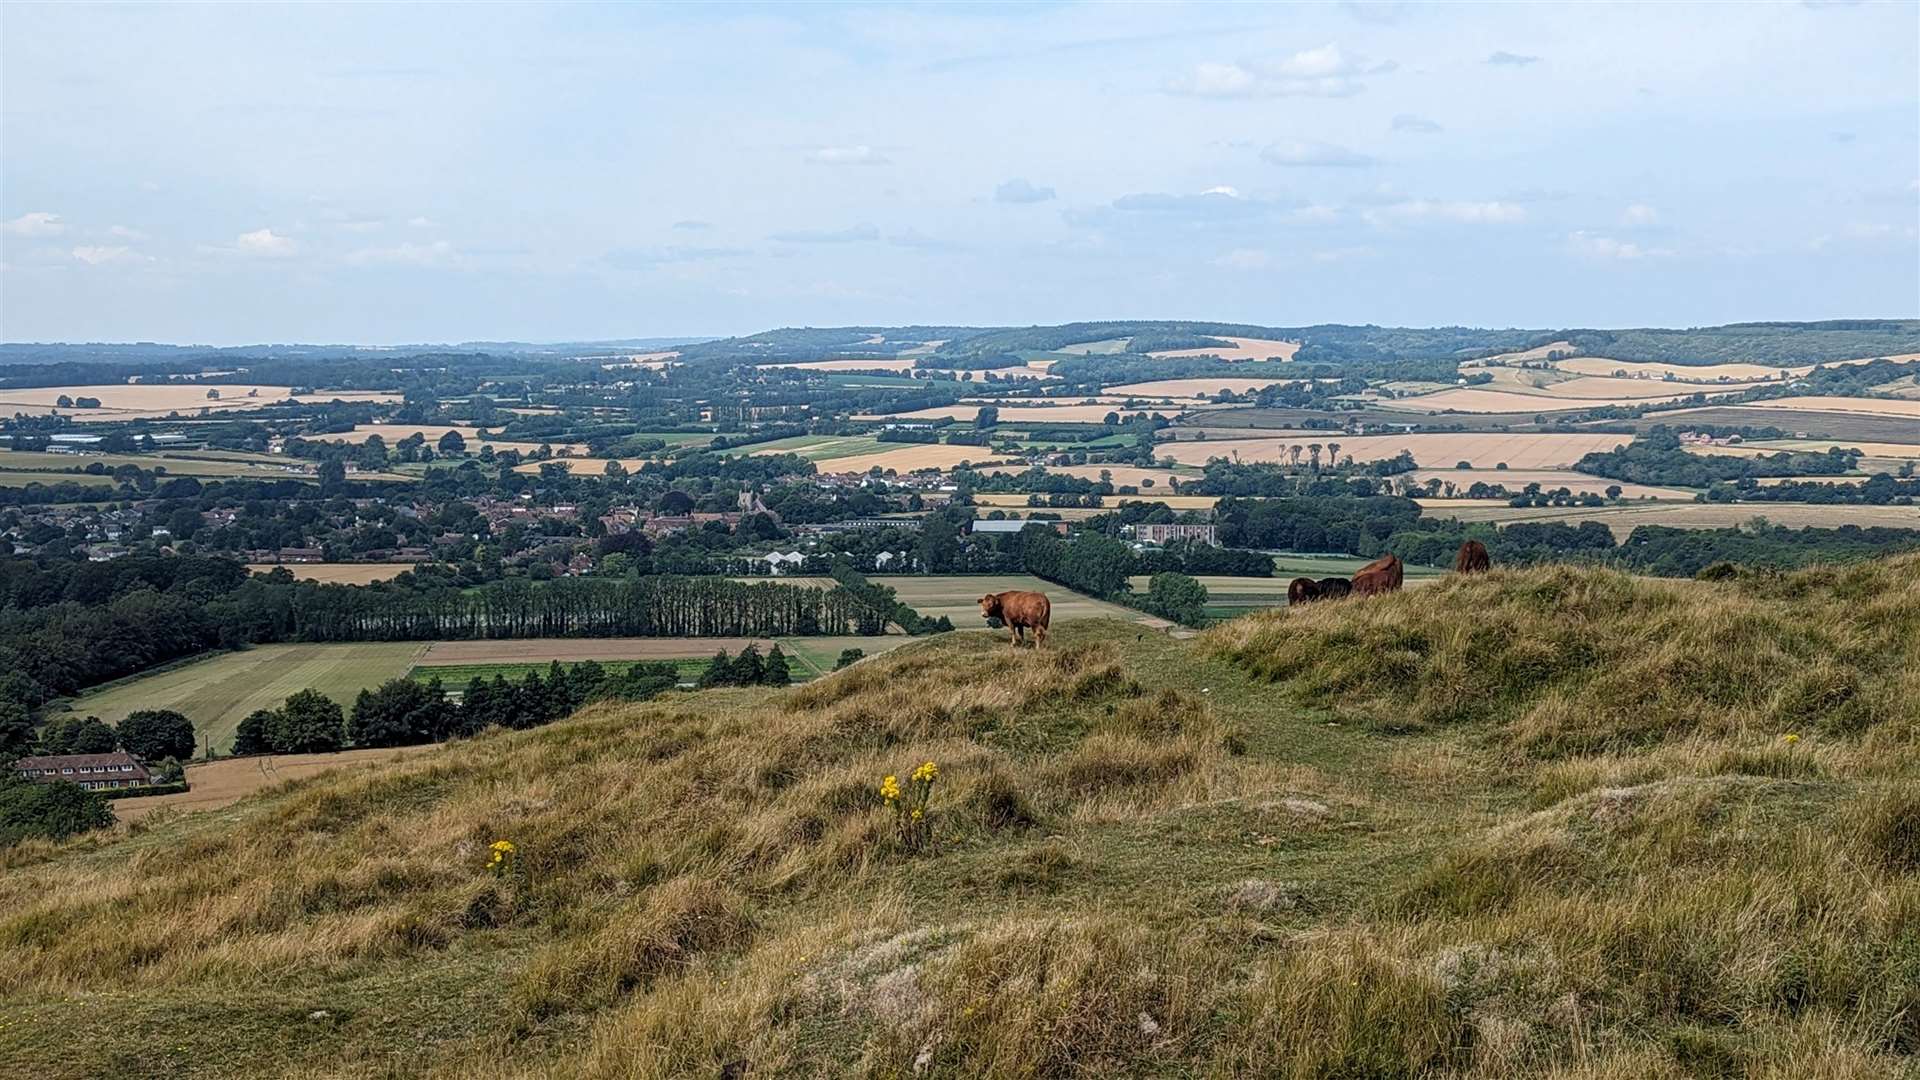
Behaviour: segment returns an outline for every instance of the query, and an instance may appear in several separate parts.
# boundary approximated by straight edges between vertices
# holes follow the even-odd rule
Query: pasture
[[[437,678],[448,693],[463,694],[474,681],[502,677],[511,682],[521,681],[530,673],[538,672],[543,675],[550,669],[550,663],[522,662],[516,663],[417,666],[408,674],[414,681],[425,684]],[[706,659],[683,658],[671,660],[683,681],[693,680],[707,663]],[[623,674],[634,665],[647,661],[629,660],[596,661],[610,676]],[[794,674],[796,681],[808,677],[810,673],[796,663]],[[587,661],[577,661],[572,663],[562,662],[562,666],[569,669]]]
[[[821,464],[821,471],[837,473],[865,473],[876,467],[884,471],[909,472],[926,469],[948,470],[964,464],[983,465],[999,461],[989,447],[899,443],[895,444],[878,444],[892,448],[830,459]]]
[[[269,573],[278,569],[287,569],[298,580],[326,583],[361,585],[390,580],[413,568],[411,564],[321,563],[289,563],[285,564],[247,564],[247,568],[254,573]]]
[[[882,442],[870,436],[805,435],[739,447],[737,452],[755,456],[783,454],[793,454],[806,460],[818,462],[841,458],[876,454],[905,445],[928,445]]]
[[[1275,557],[1276,576],[1267,578],[1215,575],[1200,575],[1195,577],[1209,592],[1205,609],[1210,619],[1232,618],[1252,611],[1287,606],[1288,586],[1294,577],[1348,577],[1372,560],[1355,557],[1283,554]],[[1431,583],[1441,577],[1445,571],[1431,567],[1407,565],[1405,569],[1405,586],[1409,588]],[[1138,575],[1128,579],[1133,592],[1143,595],[1149,590],[1150,575]]]
[[[439,749],[439,743],[404,747],[356,749],[317,754],[265,755],[225,759],[187,766],[186,777],[190,790],[182,793],[133,797],[113,801],[110,805],[119,821],[135,821],[161,809],[180,812],[219,809],[263,789],[332,770],[390,762]]]
[[[1379,406],[1403,411],[1481,413],[1543,412],[1587,408],[1600,405],[1652,404],[1683,400],[1698,394],[1733,394],[1747,387],[1675,387],[1671,384],[1628,379],[1575,379],[1530,391],[1512,387],[1493,389],[1473,387],[1455,388],[1421,396],[1379,400]]]
[[[800,678],[803,666],[819,673],[830,670],[843,649],[860,648],[871,656],[912,640],[898,634],[884,636],[837,636],[762,638],[605,638],[537,639],[494,641],[446,641],[430,644],[414,669],[414,677],[423,679],[438,674],[452,686],[452,680],[465,670],[509,666],[522,670],[542,668],[557,660],[564,664],[593,660],[610,667],[624,663],[667,660],[702,663],[719,650],[734,654],[753,644],[765,653],[776,644],[796,660],[795,677]]]
[[[1148,493],[1157,493],[1163,490],[1171,490],[1180,482],[1198,477],[1160,468],[1149,468],[1112,464],[1090,464],[1075,466],[1044,466],[1046,473],[1096,481],[1104,476],[1117,487],[1127,486],[1140,487]],[[1025,467],[1016,468],[1006,467],[988,471],[1002,473],[1015,473],[1027,471]]]
[[[616,460],[629,472],[633,472],[656,459],[644,457],[632,457],[615,459],[582,457],[557,457],[539,461],[525,462],[514,467],[514,472],[537,476],[545,465],[556,464],[564,468],[571,476],[603,476],[609,462]]]
[[[361,445],[377,434],[389,446],[417,434],[423,437],[428,445],[437,448],[438,441],[450,431],[459,433],[465,441],[467,453],[478,454],[484,446],[491,446],[497,451],[513,450],[528,454],[546,445],[557,454],[567,453],[585,455],[589,448],[580,444],[555,444],[483,439],[484,429],[466,425],[380,423],[359,426],[348,432],[319,434],[304,437],[311,440]]]
[[[1485,433],[1421,433],[1343,437],[1336,433],[1256,439],[1212,440],[1179,440],[1155,445],[1155,458],[1186,465],[1200,465],[1216,457],[1247,463],[1289,463],[1288,448],[1302,447],[1301,463],[1307,462],[1309,445],[1339,443],[1342,457],[1350,455],[1358,462],[1392,458],[1404,450],[1412,455],[1419,467],[1447,469],[1464,460],[1479,468],[1489,468],[1503,462],[1513,469],[1565,469],[1587,453],[1609,450],[1630,440],[1619,434],[1489,432]]]
[[[1044,591],[1052,602],[1052,620],[1056,623],[1066,620],[1105,618],[1159,622],[1139,612],[1092,598],[1028,575],[1002,574],[998,575],[932,575],[898,576],[870,575],[871,580],[894,589],[899,599],[929,618],[948,617],[958,629],[978,629],[983,625],[976,599],[984,594],[1018,590]]]
[[[209,741],[216,752],[226,750],[241,719],[257,709],[276,707],[297,690],[317,689],[348,709],[359,691],[404,675],[429,648],[423,643],[269,644],[226,653],[121,682],[71,700],[70,711],[116,723],[134,710],[171,708],[191,718],[203,746]]]

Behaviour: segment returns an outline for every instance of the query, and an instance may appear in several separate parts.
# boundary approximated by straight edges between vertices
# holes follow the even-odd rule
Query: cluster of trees
[[[949,617],[929,618],[898,599],[895,589],[872,582],[843,560],[835,563],[831,569],[831,575],[840,586],[862,603],[863,609],[857,621],[860,635],[884,634],[889,623],[898,624],[910,636],[947,632],[954,629]]]
[[[701,689],[736,686],[764,686],[783,687],[792,684],[791,663],[777,643],[763,658],[757,645],[749,644],[737,656],[731,657],[723,650],[716,652],[696,681],[696,686]]]
[[[106,753],[121,749],[151,763],[187,761],[196,753],[196,739],[192,722],[184,715],[172,709],[135,710],[115,725],[108,725],[97,717],[68,715],[54,718],[43,726],[33,752],[46,755]]]
[[[1920,479],[1907,476],[1897,478],[1881,472],[1857,483],[1841,482],[1796,481],[1771,485],[1761,485],[1749,479],[1708,489],[1703,498],[1708,502],[1774,501],[1832,505],[1885,505],[1909,503],[1920,497]]]
[[[27,839],[37,838],[55,840],[112,825],[113,817],[107,798],[72,783],[37,783],[21,778],[9,769],[0,772],[0,848],[8,847]]]
[[[1069,542],[1050,530],[1030,529],[1018,534],[1023,542],[1024,567],[1030,574],[1087,594],[1135,608],[1194,627],[1204,622],[1207,591],[1201,583],[1186,574],[1167,569],[1152,574],[1146,595],[1135,594],[1128,579],[1143,569],[1131,545],[1100,533],[1082,532]]]
[[[1573,467],[1583,473],[1645,484],[1708,487],[1712,484],[1761,477],[1828,476],[1842,475],[1856,467],[1860,452],[1837,447],[1824,453],[1798,453],[1789,451],[1746,457],[1695,454],[1684,449],[1676,433],[1655,428],[1627,445],[1609,451],[1586,454]]]

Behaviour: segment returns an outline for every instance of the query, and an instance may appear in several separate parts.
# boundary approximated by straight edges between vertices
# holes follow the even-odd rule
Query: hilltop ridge
[[[1448,580],[1407,594],[1246,616],[1185,643],[1108,620],[1060,626],[1050,651],[1015,651],[985,632],[942,634],[791,691],[717,690],[589,709],[548,729],[487,735],[392,764],[290,784],[221,812],[157,821],[116,836],[0,852],[0,1063],[55,1062],[52,1076],[166,1070],[179,1075],[776,1075],[1873,1076],[1912,1074],[1920,1025],[1920,555],[1695,583],[1557,565]],[[936,762],[925,830],[901,824],[880,786]],[[489,870],[489,844],[514,844],[506,872]]]

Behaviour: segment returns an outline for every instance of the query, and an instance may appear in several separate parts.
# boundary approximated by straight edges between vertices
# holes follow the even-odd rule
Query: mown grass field
[[[227,653],[122,683],[71,700],[70,711],[116,723],[132,711],[143,709],[175,709],[192,719],[203,746],[209,741],[218,753],[228,749],[239,722],[256,709],[278,707],[291,693],[312,687],[350,709],[359,691],[405,674],[428,647],[423,643],[358,643],[350,644],[273,644]]]
[[[1247,1076],[1461,1080],[1739,1077],[1830,1080],[1913,1077],[1920,1026],[1920,556],[1708,584],[1552,566],[1455,578],[1392,596],[1256,614],[1185,642],[1116,621],[1073,621],[1048,651],[1013,650],[983,632],[928,638],[804,688],[680,693],[274,789],[221,810],[0,854],[0,1070],[35,1075],[824,1076]],[[902,825],[879,782],[938,762],[924,832]],[[489,873],[487,845],[505,837],[517,847],[508,873]]]

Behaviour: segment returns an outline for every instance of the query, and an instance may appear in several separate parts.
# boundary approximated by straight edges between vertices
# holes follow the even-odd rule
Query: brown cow
[[[1399,590],[1403,584],[1404,566],[1397,557],[1388,553],[1356,572],[1352,579],[1352,594],[1359,596],[1370,596]]]
[[[1454,569],[1456,573],[1467,574],[1484,572],[1490,569],[1490,559],[1487,549],[1480,541],[1469,539],[1462,544],[1457,554]]]
[[[1288,602],[1291,607],[1311,602],[1320,598],[1321,594],[1319,584],[1312,579],[1302,577],[1291,580],[1288,591]]]
[[[978,601],[984,619],[1000,618],[1012,631],[1011,643],[1017,647],[1024,642],[1024,631],[1032,630],[1035,648],[1045,644],[1050,624],[1050,602],[1045,594],[1031,591],[1010,591],[996,594],[985,594]]]
[[[1317,587],[1321,598],[1331,600],[1347,598],[1352,590],[1352,584],[1347,578],[1332,577],[1318,580]]]

